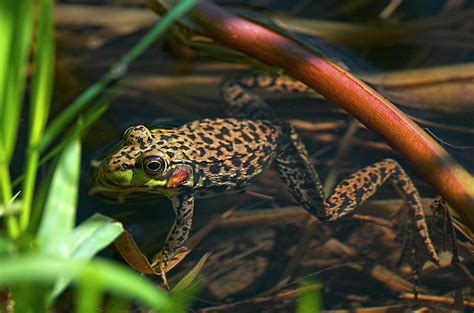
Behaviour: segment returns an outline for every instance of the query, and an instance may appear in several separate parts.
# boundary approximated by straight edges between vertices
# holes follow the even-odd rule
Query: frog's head
[[[191,165],[187,162],[180,160],[170,158],[159,146],[151,131],[143,125],[129,127],[124,133],[123,144],[120,149],[105,159],[99,164],[95,174],[95,187],[90,191],[93,193],[98,193],[107,197],[117,197],[121,198],[138,193],[145,193],[166,195],[180,192],[184,189],[192,187],[193,183],[193,171]]]

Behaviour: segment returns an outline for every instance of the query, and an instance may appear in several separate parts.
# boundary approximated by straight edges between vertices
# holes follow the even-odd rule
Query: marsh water
[[[386,227],[349,218],[333,223],[317,223],[294,203],[274,168],[270,168],[249,188],[250,192],[197,200],[192,235],[203,234],[187,258],[169,274],[170,283],[174,284],[197,263],[206,252],[214,252],[201,271],[203,281],[190,309],[206,312],[293,312],[303,285],[315,286],[325,310],[399,306],[401,312],[421,302],[400,300],[399,295],[413,291],[413,279],[407,266],[398,267],[403,239],[396,227]],[[270,27],[285,27],[289,33],[364,80],[415,119],[420,126],[431,133],[456,160],[470,172],[474,173],[474,73],[472,63],[474,59],[474,2],[453,0],[405,2],[397,5],[397,1],[223,1],[228,9],[253,18]],[[90,163],[107,155],[128,127],[139,124],[151,126],[179,125],[187,121],[225,116],[225,106],[220,96],[219,86],[224,79],[233,73],[257,69],[274,70],[219,45],[185,33],[194,45],[181,41],[174,31],[169,31],[126,70],[126,74],[120,82],[120,94],[113,99],[107,112],[90,128],[83,141],[82,184],[79,200],[79,221],[99,212],[122,222],[146,255],[151,258],[161,247],[175,216],[167,198],[146,199],[118,204],[90,195]],[[150,29],[159,18],[139,0],[124,0],[92,1],[58,1],[55,8],[57,57],[54,115],[84,89],[98,79]],[[395,158],[403,165],[419,189],[427,206],[436,195],[435,191],[376,134],[367,129],[337,106],[316,95],[262,93],[281,119],[291,122],[300,134],[322,179],[328,187],[360,168],[386,158]],[[428,294],[453,298],[454,291],[464,293],[467,300],[472,299],[472,291],[464,277],[448,266],[437,268],[430,264],[420,276],[419,286]],[[403,218],[403,203],[395,190],[388,185],[357,213],[396,222]],[[460,235],[459,253],[466,266],[473,270],[472,242]],[[229,209],[234,212],[228,220],[223,219],[206,234],[199,232]],[[123,262],[112,246],[102,255]],[[447,308],[435,303],[427,303],[430,310],[443,312]],[[437,83],[426,83],[427,78],[435,72],[441,76]],[[383,84],[396,77],[411,78],[401,83]],[[438,235],[435,244],[445,245],[444,236]],[[393,277],[399,284],[386,283]]]

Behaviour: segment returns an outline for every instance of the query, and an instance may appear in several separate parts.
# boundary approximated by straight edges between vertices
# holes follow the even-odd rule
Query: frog
[[[227,118],[206,118],[189,122],[175,128],[148,128],[143,125],[132,126],[125,131],[121,146],[100,163],[95,179],[99,192],[112,193],[124,196],[136,193],[142,193],[168,197],[177,217],[167,236],[163,247],[153,260],[152,265],[161,276],[167,287],[166,273],[169,262],[184,248],[191,231],[195,199],[213,196],[226,192],[243,190],[272,164],[276,164],[281,179],[296,202],[320,221],[331,222],[346,216],[373,196],[385,182],[390,181],[406,202],[411,218],[410,227],[414,228],[426,251],[433,262],[439,265],[439,257],[430,237],[419,193],[412,180],[396,160],[388,158],[362,168],[341,181],[329,195],[325,194],[318,172],[312,163],[305,145],[295,129],[286,121],[278,119],[267,103],[255,93],[255,88],[271,92],[296,92],[303,93],[314,92],[307,85],[288,76],[253,72],[236,75],[225,81],[220,87],[222,99],[227,103]]]

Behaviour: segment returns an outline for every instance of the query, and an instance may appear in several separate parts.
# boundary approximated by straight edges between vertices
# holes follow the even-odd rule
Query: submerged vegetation
[[[0,10],[0,312],[123,312],[153,309],[159,312],[184,312],[188,307],[203,312],[256,312],[260,310],[294,312],[315,312],[321,309],[401,310],[424,306],[433,310],[469,310],[473,305],[473,200],[474,195],[472,145],[474,103],[472,41],[449,39],[448,32],[470,39],[469,21],[474,19],[474,9],[446,5],[438,17],[422,11],[411,16],[410,7],[397,7],[396,0],[383,7],[373,1],[343,1],[337,6],[325,0],[316,8],[328,11],[324,18],[346,18],[348,22],[328,21],[304,13],[305,3],[284,9],[246,5],[219,7],[205,1],[147,1],[148,7],[56,4],[51,0],[2,0]],[[292,95],[268,95],[281,117],[289,121],[301,134],[325,179],[324,189],[331,190],[338,178],[373,161],[395,156],[391,148],[356,120],[327,102],[326,98],[343,107],[384,138],[424,177],[436,191],[417,181],[427,195],[441,192],[453,206],[454,226],[446,212],[427,212],[436,247],[447,252],[439,268],[429,262],[424,265],[426,256],[401,249],[410,245],[408,235],[396,227],[405,216],[397,213],[405,203],[388,191],[380,199],[369,202],[349,220],[323,225],[292,205],[272,169],[244,196],[231,196],[198,204],[197,222],[188,247],[171,267],[177,267],[171,276],[171,292],[138,272],[157,275],[144,254],[155,253],[160,244],[155,242],[169,227],[155,215],[171,210],[166,202],[137,204],[118,213],[83,215],[85,210],[101,211],[109,205],[93,201],[81,190],[93,151],[138,119],[149,118],[139,123],[154,123],[150,116],[181,119],[205,118],[224,115],[216,87],[226,74],[249,69],[292,74],[322,94],[312,94],[311,103]],[[400,119],[396,128],[387,128],[381,113],[387,106],[384,97],[398,105],[419,124],[444,138],[432,138],[396,108],[389,112],[385,121]],[[96,254],[114,243],[129,266]],[[356,50],[387,70],[381,72],[338,46]],[[127,219],[150,206],[153,213],[152,223]],[[416,266],[397,268],[401,256],[416,257]],[[160,38],[166,38],[163,49],[144,52]],[[386,61],[409,48],[408,60]],[[135,234],[147,238],[133,239],[121,222],[134,226]],[[368,24],[357,23],[346,14],[354,11]],[[116,118],[106,114],[113,101]],[[152,10],[162,16],[155,25]],[[314,35],[333,41],[335,48]],[[93,56],[86,58],[75,51],[88,52]],[[127,120],[128,125],[117,125],[117,119]],[[70,37],[83,39],[79,47]],[[423,198],[427,210],[432,198]],[[74,87],[78,75],[84,82]],[[291,96],[299,100],[286,105]],[[452,58],[461,64],[448,64]]]

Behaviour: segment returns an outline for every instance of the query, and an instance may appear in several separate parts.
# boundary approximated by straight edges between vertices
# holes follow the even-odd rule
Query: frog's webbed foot
[[[163,284],[165,288],[170,289],[167,279],[166,274],[167,267],[169,262],[169,259],[167,255],[170,252],[168,251],[163,250],[154,256],[151,266],[154,270],[156,273],[160,274]]]
[[[154,257],[151,265],[153,269],[160,274],[165,287],[169,289],[166,277],[167,268],[169,263],[174,257],[184,246],[185,241],[188,239],[191,229],[194,204],[194,197],[190,195],[181,195],[171,199],[176,216],[174,224],[167,236],[163,249]]]

